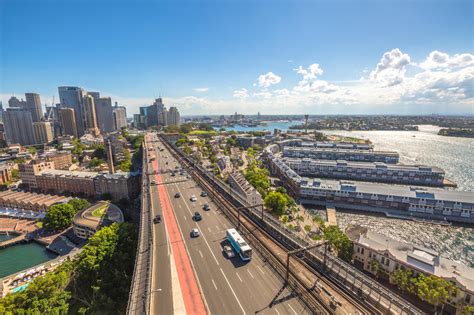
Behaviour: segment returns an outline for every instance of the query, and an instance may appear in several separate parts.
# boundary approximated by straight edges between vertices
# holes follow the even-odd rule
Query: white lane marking
[[[214,286],[217,291],[217,287],[216,284],[213,279],[211,279]]]
[[[297,313],[290,304],[287,304],[288,306],[294,313],[295,314],[297,315]]]
[[[217,224],[216,226],[216,230],[219,231],[219,228]]]
[[[199,253],[201,257],[201,258],[205,258],[204,257],[201,251],[199,249]]]
[[[279,310],[275,308],[275,310],[277,314],[278,315],[280,315],[279,311],[277,311]]]
[[[262,270],[260,266],[257,265],[258,269],[260,270],[262,274],[265,274],[263,270]]]
[[[186,220],[187,220],[186,216],[183,216],[185,221]]]
[[[250,275],[252,278],[253,280],[254,278],[254,277],[250,271],[251,270],[247,270]]]
[[[233,294],[239,305],[244,315],[245,314],[246,314],[244,309],[241,304],[239,299],[237,297],[234,290],[233,289],[226,276],[221,267],[220,270],[226,281]]]
[[[240,274],[236,273],[237,276],[242,283],[243,281],[239,275]]]
[[[211,234],[211,230],[210,227],[208,227],[208,230]]]

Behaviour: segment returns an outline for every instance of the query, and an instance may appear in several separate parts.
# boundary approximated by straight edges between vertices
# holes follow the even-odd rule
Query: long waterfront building
[[[445,173],[442,169],[436,167],[432,167],[420,165],[410,165],[388,164],[380,162],[355,162],[340,160],[322,160],[306,158],[284,158],[283,162],[301,176],[342,179],[389,183],[430,186],[443,186]]]
[[[395,164],[399,162],[399,155],[397,152],[381,151],[360,150],[332,149],[313,147],[302,147],[284,146],[283,151],[283,157],[306,158],[334,160],[361,161],[366,162],[381,162]]]
[[[338,208],[379,213],[407,218],[425,218],[439,220],[453,221],[474,224],[474,193],[433,188],[383,184],[367,182],[357,182],[310,178],[300,176],[281,159],[274,154],[277,146],[272,145],[265,151],[268,164],[273,173],[280,178],[284,186],[303,204],[311,204],[324,206],[331,205]]]

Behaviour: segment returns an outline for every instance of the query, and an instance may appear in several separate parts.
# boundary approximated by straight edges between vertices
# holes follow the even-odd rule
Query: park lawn
[[[104,215],[105,211],[108,207],[110,205],[106,204],[105,204],[100,207],[96,209],[92,212],[92,215],[96,217],[102,217]]]
[[[216,131],[212,131],[198,130],[194,130],[190,132],[189,135],[216,135],[217,133]]]

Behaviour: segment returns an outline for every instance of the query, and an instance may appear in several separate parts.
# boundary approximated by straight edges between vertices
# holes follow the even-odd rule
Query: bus
[[[247,261],[251,260],[252,254],[252,250],[250,247],[242,237],[236,230],[236,229],[233,228],[231,229],[226,230],[226,235],[227,239],[230,243],[234,249],[240,256],[242,260]]]

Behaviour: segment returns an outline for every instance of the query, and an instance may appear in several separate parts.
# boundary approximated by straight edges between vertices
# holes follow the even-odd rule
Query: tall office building
[[[26,101],[26,108],[31,112],[33,121],[36,122],[44,120],[43,112],[40,97],[40,95],[36,93],[25,93]]]
[[[7,143],[11,144],[30,145],[35,144],[35,140],[33,128],[33,123],[31,115],[31,112],[23,108],[13,107],[7,109],[4,113],[4,126],[6,137]]]
[[[111,132],[115,129],[114,124],[114,116],[111,98],[109,97],[94,98],[95,106],[95,110],[97,121],[98,128],[100,129],[101,133],[107,133]]]
[[[174,125],[179,126],[180,124],[180,116],[179,112],[177,108],[172,106],[169,109],[167,112],[167,125]]]
[[[83,95],[83,104],[82,108],[83,118],[83,125],[85,130],[93,130],[93,133],[96,133],[96,130],[98,130],[96,115],[94,98],[88,94],[84,94],[86,95]]]
[[[74,109],[74,113],[76,125],[77,132],[78,136],[82,136],[85,131],[83,108],[83,102],[84,90],[79,87],[58,87],[58,91],[60,100],[61,107],[66,108],[70,108]]]
[[[114,129],[116,130],[120,130],[127,127],[127,123],[126,108],[123,106],[118,106],[117,103],[113,109],[114,123]]]
[[[0,122],[3,122],[3,115],[4,111],[2,102],[0,100]]]
[[[33,122],[33,128],[35,139],[36,144],[45,144],[49,143],[53,141],[53,131],[51,122],[43,121],[39,122]]]
[[[63,135],[68,135],[76,137],[78,137],[77,125],[75,116],[75,112],[74,109],[70,108],[61,108],[57,111],[59,111],[59,117],[61,126],[62,134]]]

